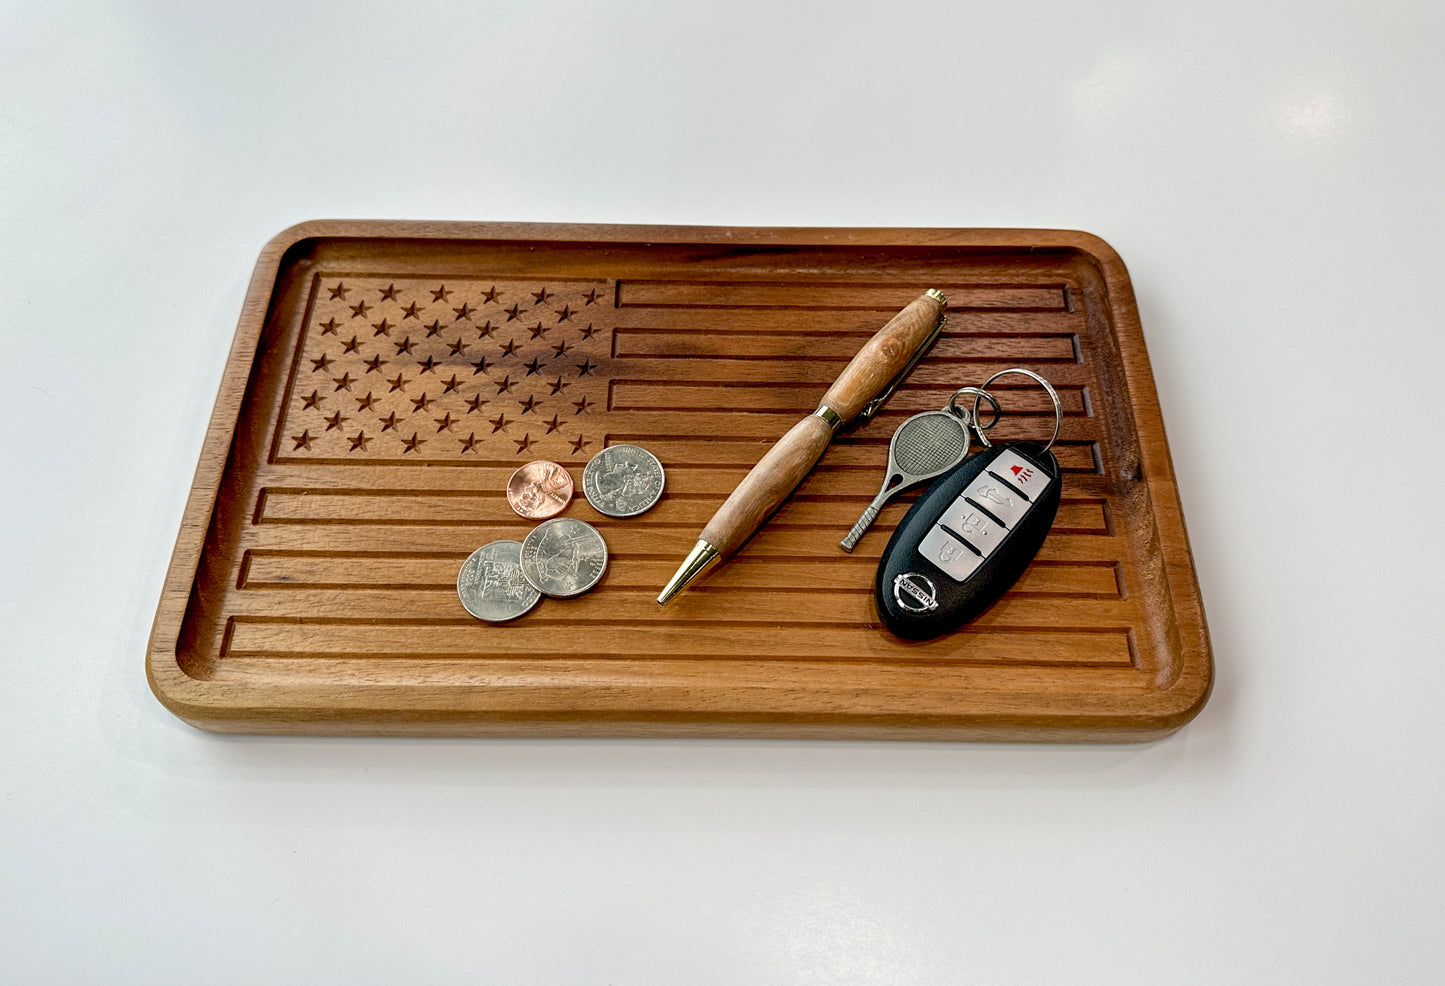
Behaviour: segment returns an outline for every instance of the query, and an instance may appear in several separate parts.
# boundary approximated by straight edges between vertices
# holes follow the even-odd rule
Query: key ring
[[[983,388],[963,387],[954,392],[948,401],[947,410],[961,419],[966,427],[970,427],[980,434],[996,425],[1001,417],[1001,408],[995,397]],[[986,427],[978,423],[978,403],[979,399],[986,399],[992,407],[994,417]],[[959,408],[956,403],[958,396],[965,394],[975,397],[972,413],[965,409]],[[989,445],[985,439],[984,444]]]
[[[1058,438],[1063,416],[1060,398],[1051,384],[1041,376],[1031,370],[1020,368],[1011,368],[997,372],[988,378],[978,390],[986,395],[988,385],[1001,376],[1012,373],[1026,375],[1040,384],[1049,393],[1055,409],[1056,419],[1052,436],[1042,450],[1047,452]],[[992,447],[983,429],[976,429],[981,442],[987,447]],[[972,413],[977,417],[979,397],[976,393]],[[996,411],[995,420],[996,424],[998,403],[989,397]],[[963,388],[968,391],[975,388]]]

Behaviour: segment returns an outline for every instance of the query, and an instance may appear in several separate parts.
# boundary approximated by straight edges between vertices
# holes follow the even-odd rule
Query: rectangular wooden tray
[[[1156,738],[1185,724],[1207,700],[1213,672],[1200,596],[1132,289],[1123,263],[1104,241],[1080,232],[1031,230],[770,229],[335,221],[307,223],[284,232],[263,249],[250,285],[153,629],[146,668],[155,695],[187,723],[219,731],[465,735],[723,735],[1118,741]],[[836,546],[881,483],[891,432],[907,414],[942,407],[952,391],[1012,365],[1033,368],[1057,385],[1066,415],[1056,453],[1065,470],[1062,507],[1040,555],[1015,588],[971,626],[933,642],[905,643],[881,629],[870,594],[879,553],[913,497],[893,501],[851,557]],[[654,599],[710,515],[771,442],[809,411],[866,338],[928,286],[947,294],[947,331],[876,420],[841,434],[812,475],[736,557],[661,609]],[[469,552],[495,538],[521,539],[532,525],[509,511],[502,490],[517,465],[541,457],[567,464],[580,486],[568,513],[598,526],[612,555],[601,585],[577,600],[549,600],[508,626],[476,622],[459,605],[454,577]],[[581,466],[608,443],[641,443],[666,465],[663,501],[641,517],[619,521],[597,514],[580,495]],[[998,382],[1007,412],[996,438],[1046,437],[1054,416],[1046,395],[1019,376]]]

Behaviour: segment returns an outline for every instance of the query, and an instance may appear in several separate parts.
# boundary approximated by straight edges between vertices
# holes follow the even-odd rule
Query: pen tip
[[[718,549],[703,539],[699,539],[686,558],[665,586],[657,599],[658,605],[664,605],[704,570],[707,566],[719,557]]]

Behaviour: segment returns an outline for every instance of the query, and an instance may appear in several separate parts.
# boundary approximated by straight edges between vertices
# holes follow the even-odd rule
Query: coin
[[[583,471],[583,489],[588,502],[601,513],[614,517],[629,517],[641,514],[657,503],[663,491],[665,480],[664,470],[659,460],[647,450],[635,445],[624,444],[605,448],[588,462]]]
[[[569,503],[573,494],[574,485],[571,476],[563,466],[547,460],[537,460],[525,464],[514,472],[507,484],[507,499],[513,510],[523,517],[534,520],[550,518],[561,512]]]
[[[590,524],[571,518],[556,518],[538,525],[524,539],[521,552],[521,570],[528,582],[546,595],[556,597],[576,596],[594,587],[605,572],[608,557],[606,545],[600,533]]]
[[[463,563],[457,577],[457,588],[459,599],[470,614],[487,622],[504,622],[520,616],[531,610],[541,598],[540,593],[523,575],[521,564],[522,544],[512,540],[499,540],[487,544],[474,551]]]

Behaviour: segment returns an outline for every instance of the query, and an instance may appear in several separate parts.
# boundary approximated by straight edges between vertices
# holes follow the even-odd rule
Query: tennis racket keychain
[[[875,584],[875,602],[888,630],[903,638],[926,640],[954,630],[978,616],[1016,581],[1038,552],[1053,523],[1060,500],[1060,466],[1051,451],[1062,422],[1062,407],[1056,391],[1044,378],[1030,370],[1015,368],[996,372],[979,388],[960,391],[975,396],[971,418],[984,448],[940,476],[911,506],[882,554]],[[1022,374],[1038,382],[1052,398],[1056,418],[1052,436],[1046,444],[1022,441],[994,445],[976,423],[980,399],[998,407],[986,388],[1005,374]],[[950,400],[950,409],[957,413],[956,394]]]
[[[882,489],[840,543],[842,549],[850,553],[875,520],[882,506],[892,497],[933,479],[956,466],[968,455],[970,444],[969,432],[986,430],[977,421],[977,402],[981,399],[988,400],[993,412],[993,419],[987,427],[992,427],[1000,415],[1000,408],[993,396],[978,388],[966,387],[954,393],[945,409],[914,414],[897,427],[890,441],[888,467]],[[957,406],[957,398],[963,394],[974,396],[975,403],[972,411]]]

